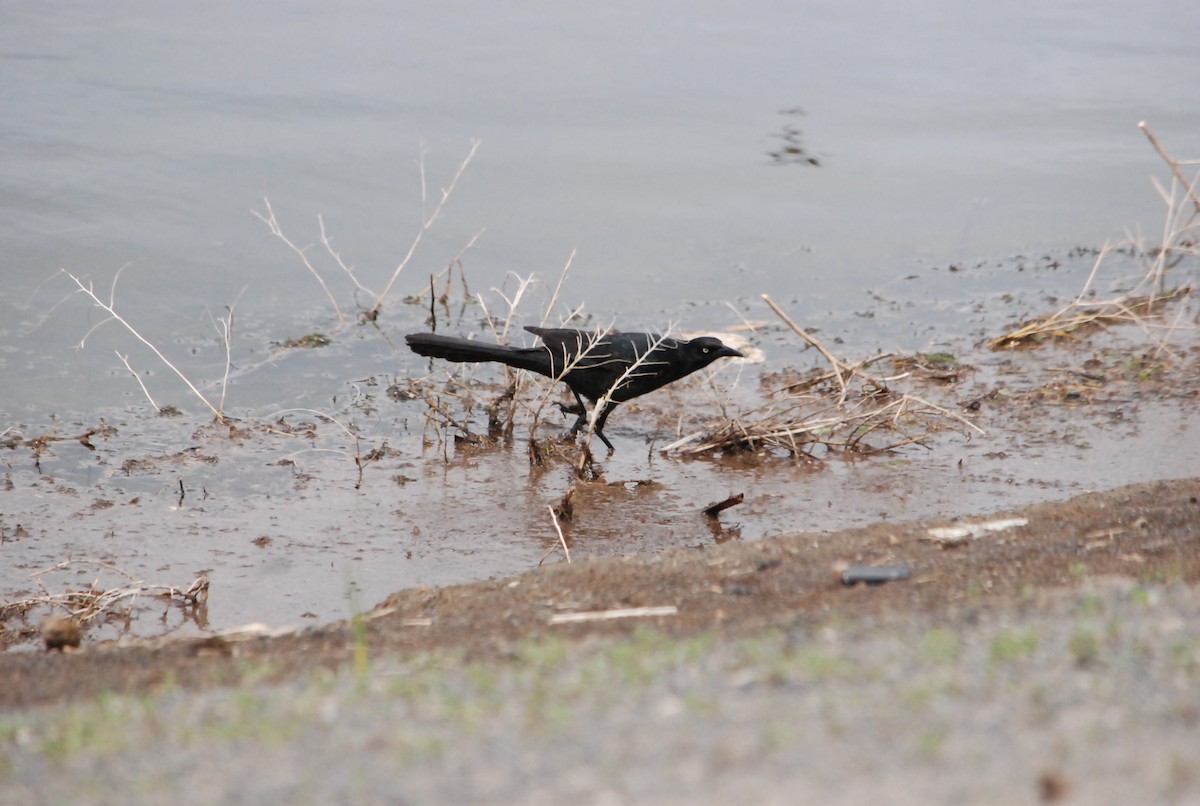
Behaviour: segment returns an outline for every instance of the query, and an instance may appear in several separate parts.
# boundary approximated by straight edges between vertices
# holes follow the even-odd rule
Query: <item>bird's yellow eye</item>
[[[710,348],[708,347],[702,347],[702,352],[706,354],[710,352]]]

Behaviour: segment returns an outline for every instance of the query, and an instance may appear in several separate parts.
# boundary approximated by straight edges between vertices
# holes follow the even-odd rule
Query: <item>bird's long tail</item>
[[[430,333],[407,334],[405,339],[411,349],[419,355],[457,362],[500,362],[514,367],[540,371],[543,364],[547,363],[547,359],[526,348],[495,344]]]

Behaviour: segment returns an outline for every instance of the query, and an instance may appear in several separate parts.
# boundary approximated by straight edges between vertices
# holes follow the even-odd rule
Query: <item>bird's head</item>
[[[724,344],[720,339],[709,336],[703,336],[688,341],[689,352],[693,355],[699,366],[705,366],[721,357],[744,357],[743,353]]]

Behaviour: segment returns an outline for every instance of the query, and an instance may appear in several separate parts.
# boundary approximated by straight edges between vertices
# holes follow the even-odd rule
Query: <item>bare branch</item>
[[[571,563],[570,555],[563,531],[559,522],[558,516],[553,505],[548,505],[549,510],[555,530],[558,536],[566,558],[567,564]]]
[[[175,364],[170,361],[159,349],[132,326],[129,322],[115,311],[115,289],[120,270],[114,278],[110,300],[108,304],[99,299],[90,285],[85,286],[78,278],[69,272],[63,270],[75,283],[81,292],[85,293],[94,303],[123,325],[127,331],[149,348],[158,358],[182,380],[194,395],[219,419],[224,419],[222,411],[212,404],[208,399]],[[84,346],[82,340],[78,347]]]
[[[333,247],[332,240],[327,234],[322,215],[318,214],[317,218],[319,227],[320,237],[320,241],[327,251],[337,264],[349,278],[356,288],[369,296],[374,297],[375,293],[361,284],[355,275],[353,268],[346,265],[341,256]],[[342,321],[339,312],[339,321],[341,324]]]
[[[318,282],[334,309],[338,319],[339,328],[344,327],[345,319],[336,299],[317,270],[312,264],[306,254],[308,247],[301,248],[286,236],[277,220],[275,213],[268,198],[264,197],[264,201],[267,211],[267,216],[252,209],[252,214],[267,224],[272,234],[281,240],[299,256],[305,266]],[[322,223],[322,235],[324,236],[323,221]]]
[[[381,292],[377,295],[370,309],[364,314],[363,319],[369,321],[376,319],[388,294],[400,274],[410,262],[425,234],[439,217],[462,175],[474,156],[481,143],[481,140],[472,140],[469,152],[460,164],[449,185],[442,191],[441,196],[432,213],[425,217],[408,251]],[[425,197],[424,152],[420,161],[422,193],[423,202]]]
[[[162,411],[149,392],[141,377],[131,366],[127,355],[122,355],[119,351],[113,350],[141,388],[146,397],[157,413]]]

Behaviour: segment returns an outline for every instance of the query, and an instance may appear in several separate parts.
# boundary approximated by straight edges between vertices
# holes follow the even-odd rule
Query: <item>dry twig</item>
[[[635,618],[673,616],[678,614],[678,609],[675,605],[622,608],[599,611],[591,611],[553,614],[549,620],[550,624],[561,624],[600,621],[628,618]]]
[[[570,564],[571,560],[569,551],[561,525],[560,526],[558,515],[553,505],[548,505],[548,509],[551,515],[553,524],[566,558],[567,563]]]
[[[266,215],[255,210],[251,211],[253,215],[267,224],[272,234],[283,242],[300,257],[303,264],[314,277],[324,292],[333,307],[337,317],[339,329],[345,325],[345,319],[334,295],[319,272],[312,264],[308,257],[307,252],[310,247],[301,247],[296,244],[284,233],[268,198],[264,197],[263,201],[267,211]],[[340,256],[333,252],[325,235],[323,220],[318,216],[321,233],[322,241],[333,255],[340,265],[345,266],[341,262]]]
[[[459,180],[481,144],[481,140],[472,140],[469,151],[458,167],[448,186],[441,191],[441,196],[431,213],[423,218],[420,226],[406,254],[394,271],[383,289],[376,297],[370,309],[363,314],[363,320],[370,321],[377,319],[385,300],[398,277],[411,260],[424,236],[436,221],[452,194]],[[418,161],[422,179],[422,194],[424,198],[425,190],[424,156]]]
[[[108,302],[101,300],[94,291],[91,283],[86,285],[74,275],[63,270],[77,286],[79,291],[87,295],[96,306],[108,313],[110,318],[92,327],[79,342],[77,349],[83,350],[87,339],[97,328],[108,321],[114,320],[120,323],[125,329],[146,346],[166,365],[213,414],[216,419],[224,420],[223,412],[208,399],[175,364],[170,361],[153,343],[146,338],[127,320],[115,311],[115,292],[118,280],[125,267],[121,268],[114,277]],[[151,400],[152,405],[158,406]]]

